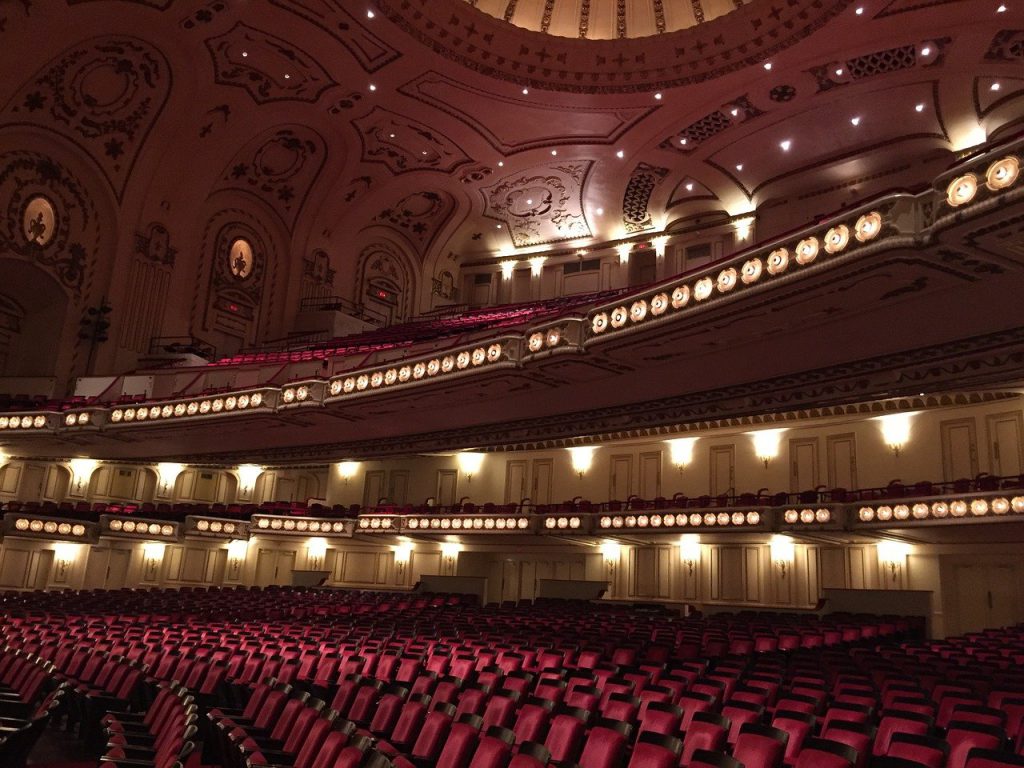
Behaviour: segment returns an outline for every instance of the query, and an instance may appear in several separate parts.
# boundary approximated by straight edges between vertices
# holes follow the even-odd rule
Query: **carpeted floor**
[[[91,755],[89,751],[74,735],[52,727],[46,729],[30,755],[28,765],[34,768],[96,768],[99,763],[98,757]]]

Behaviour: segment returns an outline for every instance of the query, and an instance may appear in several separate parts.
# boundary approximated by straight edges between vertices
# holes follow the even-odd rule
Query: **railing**
[[[384,314],[368,308],[364,305],[355,303],[340,296],[330,295],[326,296],[310,296],[300,300],[300,311],[304,312],[311,311],[341,311],[352,316],[380,326],[386,325],[387,319]]]
[[[216,346],[194,336],[159,336],[150,338],[149,355],[172,354],[192,354],[208,360],[214,359],[217,353]]]

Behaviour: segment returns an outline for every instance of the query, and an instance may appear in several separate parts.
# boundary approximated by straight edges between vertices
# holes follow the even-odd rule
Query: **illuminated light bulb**
[[[791,144],[791,140],[785,140],[780,142],[780,146],[783,151],[789,151]]]
[[[616,152],[616,156],[621,160],[624,156],[624,150],[620,150]]]
[[[743,167],[743,164],[737,164],[735,167],[737,171],[742,171]]]
[[[368,10],[367,13],[367,19],[371,19],[375,18],[375,14],[372,10]]]
[[[920,103],[915,106],[915,111],[919,113],[923,112],[926,106],[922,103]]]
[[[995,82],[990,86],[990,90],[994,92],[999,91],[1001,87],[1001,85],[999,82]]]
[[[659,92],[654,94],[654,98],[657,100],[661,100],[663,96],[662,97],[662,93]]]
[[[372,91],[376,91],[376,85],[372,84],[369,85],[369,90]]]
[[[766,71],[771,71],[772,67],[773,66],[771,62],[765,62],[763,66]]]
[[[858,117],[852,117],[850,121],[853,126],[858,126],[860,123],[861,119],[858,115]]]

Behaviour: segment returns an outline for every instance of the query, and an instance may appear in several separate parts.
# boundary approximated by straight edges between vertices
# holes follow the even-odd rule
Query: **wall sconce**
[[[781,436],[787,429],[768,429],[749,433],[753,439],[755,455],[762,460],[766,469],[770,461],[778,456]]]
[[[249,464],[242,464],[237,467],[237,473],[239,480],[239,492],[247,495],[253,492],[256,481],[263,472],[263,468],[257,465]]]
[[[621,243],[615,247],[615,249],[619,258],[619,263],[624,265],[628,264],[630,255],[633,245],[632,243]]]
[[[360,464],[358,461],[343,461],[336,464],[338,474],[344,481],[346,487],[351,479],[357,474]]]
[[[396,570],[396,580],[400,583],[404,583],[406,568],[410,562],[413,549],[413,544],[409,541],[403,541],[393,547],[394,558],[394,562]]]
[[[694,449],[695,444],[699,438],[693,437],[679,438],[665,441],[669,446],[670,450],[670,459],[673,465],[679,469],[680,473],[692,462]]]
[[[73,475],[73,493],[80,496],[84,496],[87,492],[90,479],[93,472],[99,464],[99,461],[87,458],[76,458],[70,460],[68,463]]]
[[[157,581],[159,574],[159,567],[163,559],[165,550],[165,544],[158,542],[149,542],[143,545],[143,559],[144,581]]]
[[[319,537],[313,537],[308,540],[307,545],[307,567],[311,570],[323,570],[325,563],[325,559],[327,551],[327,543],[326,539]]]
[[[666,252],[666,248],[669,238],[667,235],[663,235],[651,239],[651,244],[655,250],[656,258],[660,259],[664,258]]]
[[[157,463],[158,489],[158,495],[163,496],[169,496],[173,492],[175,483],[178,476],[186,466],[180,463],[166,462]]]
[[[238,572],[247,556],[248,550],[248,541],[239,539],[235,539],[230,541],[227,548],[227,555],[229,568],[234,572]]]
[[[909,441],[911,429],[911,420],[915,412],[889,414],[878,417],[884,443],[891,449],[896,457],[900,456],[900,451]]]
[[[60,542],[61,543],[55,543],[53,548],[54,554],[55,578],[55,582],[66,582],[67,578],[68,572],[78,556],[80,549],[80,545]]]
[[[688,575],[692,577],[694,575],[695,569],[700,560],[701,554],[701,548],[699,535],[693,534],[683,534],[680,540],[680,554],[681,562],[687,567]]]
[[[754,220],[754,216],[737,219],[735,223],[736,235],[738,240],[745,241],[750,237]]]
[[[529,259],[532,277],[540,277],[547,258],[546,256],[534,256]]]
[[[516,267],[517,261],[510,259],[506,259],[499,263],[503,280],[507,281],[512,279]]]
[[[577,446],[566,449],[570,452],[572,467],[581,479],[585,473],[589,470],[592,464],[596,446]]]
[[[779,568],[781,577],[786,579],[786,574],[788,567],[792,564],[795,554],[795,544],[793,539],[787,536],[781,535],[774,535],[770,541],[770,554],[773,565]]]
[[[461,452],[456,454],[456,460],[460,471],[467,475],[467,481],[471,484],[472,477],[480,470],[486,454],[475,452]]]
[[[879,561],[882,567],[890,572],[892,581],[896,583],[898,574],[902,569],[911,550],[910,545],[902,542],[884,540],[877,543],[877,553]]]
[[[455,575],[456,571],[458,556],[463,547],[457,542],[447,541],[449,542],[442,542],[440,546],[442,559],[442,572],[446,571],[451,575]]]

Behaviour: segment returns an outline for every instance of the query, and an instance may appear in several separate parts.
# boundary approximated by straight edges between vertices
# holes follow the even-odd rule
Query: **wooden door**
[[[457,470],[438,470],[437,477],[436,497],[438,505],[442,507],[450,507],[456,503],[457,499],[457,484],[458,474]]]
[[[553,471],[553,461],[549,459],[534,459],[532,465],[532,472],[531,497],[533,505],[551,504],[551,490]]]
[[[1024,431],[1022,427],[1022,414],[1018,411],[987,416],[987,426],[990,473],[997,476],[1018,476],[1024,473],[1024,462],[1022,462],[1022,435]]]
[[[131,556],[131,552],[127,550],[115,549],[109,550],[109,559],[104,586],[107,589],[120,589],[126,586],[129,566]]]
[[[388,497],[391,502],[397,505],[403,505],[407,503],[409,479],[409,472],[406,470],[391,470],[389,477],[389,484]]]
[[[1020,587],[1021,569],[1018,565],[1007,563],[981,564],[954,564],[955,601],[953,622],[956,626],[956,635],[989,628],[1013,625],[1021,620],[1022,612]]]
[[[504,500],[505,504],[514,503],[519,504],[527,495],[527,462],[523,460],[506,460],[506,469],[505,495]]]
[[[639,495],[645,499],[654,499],[661,496],[662,451],[646,452],[640,454],[640,486]]]
[[[385,496],[385,474],[384,470],[372,470],[364,473],[364,484],[363,507],[374,507],[378,504],[379,500]]]
[[[818,458],[818,438],[800,438],[789,440],[790,472],[790,490],[794,493],[815,489],[819,485]]]
[[[42,499],[44,481],[46,476],[46,468],[40,465],[28,464],[23,471],[17,497],[21,502],[38,501]]]
[[[710,446],[710,495],[715,496],[735,493],[735,445],[730,445]]]
[[[632,477],[633,457],[630,453],[625,455],[611,455],[610,460],[609,492],[608,499],[626,501],[632,493]]]
[[[940,428],[943,462],[944,480],[948,482],[963,478],[974,478],[978,473],[975,418],[964,418],[940,422]]]
[[[836,435],[831,435],[827,437],[828,484],[830,488],[843,488],[848,490],[857,489],[856,456],[856,448],[855,435],[851,433]]]

